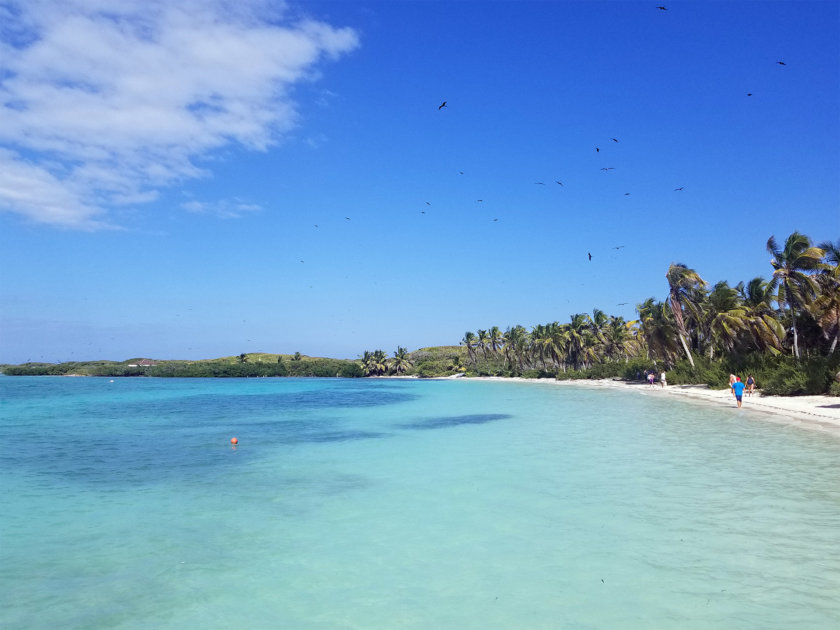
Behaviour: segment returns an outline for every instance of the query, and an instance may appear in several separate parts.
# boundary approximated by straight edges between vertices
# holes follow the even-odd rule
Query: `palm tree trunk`
[[[695,366],[694,363],[693,358],[682,333],[679,333],[679,338],[688,359],[693,370]]]

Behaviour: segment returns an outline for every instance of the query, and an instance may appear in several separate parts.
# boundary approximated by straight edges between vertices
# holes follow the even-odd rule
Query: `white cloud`
[[[188,201],[181,204],[181,207],[188,212],[199,214],[211,214],[219,218],[224,219],[241,218],[244,214],[262,211],[262,207],[258,205],[245,202],[239,199],[231,199],[219,200],[212,202],[202,202],[195,200]]]
[[[296,125],[297,113],[289,92],[295,83],[316,78],[318,61],[348,52],[359,44],[355,32],[314,21],[284,22],[281,3],[264,1],[186,0],[171,2],[165,0],[11,0],[0,7],[0,209],[21,214],[37,222],[73,228],[97,229],[108,225],[107,207],[151,199],[159,187],[205,174],[194,161],[231,144],[263,151]]]

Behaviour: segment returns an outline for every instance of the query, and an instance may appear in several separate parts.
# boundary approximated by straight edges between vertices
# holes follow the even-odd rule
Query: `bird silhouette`
[[[614,138],[611,138],[612,141],[617,143],[619,142],[618,139]]]
[[[628,192],[627,192],[623,194],[625,195],[623,196],[629,196],[632,194]]]
[[[318,228],[319,227],[318,224],[314,224],[314,227]]]
[[[345,219],[349,221],[351,220],[350,217],[345,217]]]
[[[616,249],[616,250],[626,247],[622,245],[623,246],[616,246],[612,247],[612,249]]]
[[[430,202],[427,201],[426,203],[425,201],[426,205],[431,205]]]
[[[599,152],[600,152],[600,148],[599,147],[595,147],[596,153]]]
[[[494,218],[493,221],[496,222],[498,221],[498,218]]]
[[[557,180],[555,180],[555,184],[556,183],[559,185],[563,186],[563,183],[561,181]]]
[[[785,66],[786,64],[786,63],[782,61],[778,61],[776,62],[778,65]]]
[[[663,11],[667,11],[668,9],[666,7],[662,6],[657,6],[656,8]]]
[[[616,305],[626,305],[629,303],[624,302],[626,303],[619,303]]]
[[[477,199],[476,201],[480,203],[483,202],[483,199]]]
[[[614,170],[614,167],[602,167],[603,168],[599,169],[603,171]]]
[[[544,187],[545,183],[543,182],[535,182],[535,185],[543,185]]]
[[[439,110],[445,107],[447,107],[447,101],[443,101],[441,105],[439,106]]]
[[[680,191],[684,190],[684,187],[677,187],[679,188],[675,188],[674,191]]]
[[[588,252],[588,258],[590,262],[592,258],[592,257],[591,253]]]
[[[752,93],[748,93],[746,94],[748,97],[753,95]]]

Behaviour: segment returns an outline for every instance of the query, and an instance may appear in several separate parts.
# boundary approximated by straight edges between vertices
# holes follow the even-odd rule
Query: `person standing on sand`
[[[742,405],[742,397],[745,386],[745,384],[738,379],[731,386],[737,402],[737,406],[739,409]]]
[[[748,395],[751,396],[754,390],[755,386],[755,380],[751,374],[748,377],[746,382],[747,390]]]
[[[667,384],[666,379],[666,372],[663,370],[661,374],[660,379],[661,386],[662,388],[666,387]]]
[[[734,374],[730,374],[729,378],[729,382],[730,388],[734,398],[735,394],[733,387],[733,384],[736,382],[737,378]]]
[[[648,383],[650,387],[654,387],[655,377],[655,373],[652,371],[650,371],[647,376]]]

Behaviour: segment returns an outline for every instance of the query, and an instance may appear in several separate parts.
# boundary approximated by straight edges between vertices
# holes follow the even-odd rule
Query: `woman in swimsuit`
[[[747,388],[747,393],[751,396],[754,390],[755,384],[755,380],[752,375],[749,375],[746,382]]]

